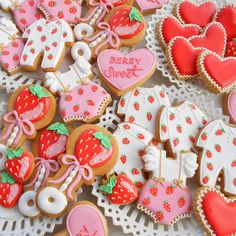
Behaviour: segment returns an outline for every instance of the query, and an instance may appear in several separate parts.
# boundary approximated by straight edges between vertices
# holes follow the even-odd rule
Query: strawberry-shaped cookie
[[[4,129],[0,137],[0,141],[8,146],[12,145],[12,144],[16,146],[23,143],[25,139],[30,139],[34,138],[36,134],[36,130],[41,129],[49,124],[52,120],[55,114],[56,106],[55,99],[51,93],[47,90],[39,85],[31,85],[29,86],[24,86],[18,89],[10,98],[8,108],[8,113],[3,116],[3,121],[5,125]]]
[[[3,172],[0,177],[0,205],[4,207],[5,208],[10,208],[14,207],[17,203],[19,198],[23,191],[22,184],[17,182],[6,173],[8,172]]]
[[[138,191],[136,187],[132,181],[124,174],[120,174],[119,176],[115,177],[116,176],[111,176],[108,180],[106,184],[101,186],[100,190],[108,194],[109,201],[114,204],[125,205],[127,205],[135,201],[138,197]]]
[[[30,177],[33,171],[34,167],[34,159],[33,155],[29,152],[24,151],[23,148],[20,148],[16,149],[7,149],[7,158],[8,158],[5,164],[5,169],[12,178],[19,182],[23,182],[27,181]]]
[[[119,37],[123,46],[129,46],[134,45],[141,41],[143,38],[145,34],[146,27],[146,23],[144,18],[142,14],[135,7],[127,6],[121,6],[115,8],[109,12],[105,19],[109,24],[111,28]]]
[[[52,217],[56,217],[63,214],[67,208],[68,202],[74,200],[76,190],[84,183],[87,184],[92,184],[96,175],[103,175],[108,173],[114,166],[118,157],[118,147],[115,138],[105,129],[95,125],[83,125],[72,132],[69,136],[66,149],[66,154],[60,157],[59,160],[62,166],[53,178],[49,178],[46,183],[46,187],[40,190],[37,197],[37,205],[42,212],[46,213]]]

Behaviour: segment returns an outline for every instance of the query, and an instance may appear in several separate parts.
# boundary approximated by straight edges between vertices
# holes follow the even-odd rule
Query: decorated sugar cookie
[[[57,161],[57,159],[60,155],[65,154],[66,150],[67,139],[69,134],[69,132],[64,123],[57,122],[40,131],[32,145],[34,154],[36,156],[35,163],[35,170],[29,181],[28,180],[24,188],[24,192],[20,198],[18,206],[19,210],[24,216],[33,217],[39,216],[40,212],[36,206],[36,196],[39,189],[45,186],[45,184],[49,177],[54,175],[59,169],[59,164]]]
[[[235,170],[236,166],[235,156],[231,154],[236,152],[236,127],[227,125],[220,120],[216,120],[207,124],[201,131],[196,142],[196,146],[202,150],[200,158],[199,181],[201,186],[215,187],[218,178],[221,173],[221,180],[222,192],[232,195],[236,195],[236,174]]]
[[[236,24],[236,7],[233,5],[225,5],[219,10],[217,12],[215,16],[215,20],[223,25],[226,31],[227,35],[227,37],[228,41],[229,41],[236,37],[236,28],[235,30]]]
[[[66,154],[60,157],[59,160],[61,167],[53,178],[49,178],[46,182],[46,187],[41,188],[37,196],[37,205],[43,213],[51,217],[56,217],[63,214],[66,210],[69,203],[74,200],[76,191],[83,183],[88,184],[92,184],[96,175],[103,175],[108,173],[114,166],[118,157],[118,147],[114,136],[107,131],[107,130],[96,125],[83,125],[72,132],[68,138],[66,150]]]
[[[230,117],[231,118],[231,122],[236,125],[236,90],[232,90],[227,94],[225,96],[225,103],[224,107],[226,112]]]
[[[152,172],[152,178],[146,182],[140,194],[137,208],[149,215],[153,220],[156,223],[167,225],[171,225],[184,218],[192,216],[192,202],[190,193],[186,183],[187,178],[193,177],[198,166],[197,163],[197,157],[194,153],[188,152],[178,153],[175,159],[166,158],[166,153],[164,150],[160,150],[154,146],[148,146],[145,151],[146,153],[143,158],[146,170]]]
[[[16,6],[24,1],[25,0],[0,0],[0,7],[3,11],[8,12],[13,9],[16,7],[14,6]]]
[[[40,0],[39,3],[38,7],[41,11],[47,20],[58,20],[62,19],[64,20],[72,26],[78,23],[81,16],[82,10],[82,0],[68,0],[60,1],[44,0]]]
[[[109,14],[105,17],[105,21],[110,25],[111,29],[120,39],[122,46],[131,46],[136,44],[142,41],[144,37],[146,29],[146,23],[144,17],[135,7],[129,6],[123,5],[125,6],[120,6],[115,8],[109,12]]]
[[[168,4],[169,0],[156,0],[158,1],[154,0],[149,1],[147,0],[136,0],[136,4],[140,10],[143,14],[147,14],[155,12],[155,10],[161,8],[163,5]]]
[[[25,31],[22,37],[28,40],[27,41],[21,56],[20,63],[25,70],[36,70],[41,61],[41,68],[45,71],[56,71],[60,65],[62,61],[66,47],[73,45],[74,41],[74,37],[73,32],[70,26],[64,20],[54,21],[50,21],[43,19],[37,21],[28,27]],[[40,55],[43,55],[42,63],[41,60]]]
[[[212,52],[207,51],[209,52],[203,52],[199,55],[198,59],[197,68],[200,75],[203,80],[211,91],[218,94],[227,91],[231,88],[233,88],[236,83],[236,58],[234,57],[228,57],[224,58]]]
[[[152,143],[153,136],[150,132],[138,125],[130,123],[120,123],[117,128],[113,134],[116,139],[118,143],[119,149],[119,158],[114,168],[117,174],[125,173],[128,178],[132,181],[139,190],[141,189],[145,180],[143,173],[143,161],[144,149],[148,146],[151,141]]]
[[[196,4],[195,2],[187,0],[180,0],[182,1],[178,1],[177,5],[175,6],[174,13],[179,20],[186,24],[196,24],[203,28],[204,27],[212,21],[217,10],[216,4],[211,1],[205,0],[207,1],[203,1],[199,4]]]
[[[236,231],[236,221],[235,217],[236,209],[236,202],[235,198],[228,198],[225,196],[218,190],[216,188],[202,187],[196,194],[195,198],[194,211],[201,226],[203,230],[206,235],[234,235]]]
[[[18,30],[13,22],[2,17],[0,20],[0,46],[1,44],[0,51],[0,62],[1,68],[11,75],[12,75],[20,71],[20,59],[24,46],[24,40],[20,38]]]
[[[174,37],[170,42],[167,47],[166,52],[167,61],[173,74],[175,75],[176,79],[181,80],[195,79],[198,75],[197,66],[197,62],[198,56],[204,49],[199,47],[199,48],[194,47],[189,41],[189,40],[183,37]]]
[[[159,112],[157,120],[158,129],[157,130],[157,136],[159,141],[165,143],[167,148],[168,153],[173,157],[180,152],[193,150],[194,146],[194,142],[196,141],[197,135],[199,131],[207,122],[207,118],[203,111],[200,110],[197,105],[193,103],[188,101],[183,101],[179,105],[170,107],[165,107]]]
[[[137,49],[131,52],[127,55],[123,55],[123,54],[116,50],[109,49],[102,51],[99,55],[97,60],[99,72],[102,79],[108,86],[115,95],[119,96],[124,94],[145,82],[148,79],[152,76],[155,71],[156,64],[156,60],[155,56],[151,50],[145,48]]]
[[[191,37],[195,35],[199,35],[201,33],[201,29],[198,25],[190,24],[184,24],[179,21],[176,17],[172,16],[168,16],[163,18],[158,22],[157,29],[157,35],[160,42],[163,48],[165,48],[170,41],[175,37],[177,36],[181,36],[187,38]]]
[[[107,181],[103,181],[103,185],[100,186],[100,190],[107,194],[109,199],[110,203],[114,204],[123,205],[127,205],[135,201],[138,197],[138,192],[137,188],[131,180],[124,174],[121,174],[117,176],[113,175],[109,177]]]
[[[118,115],[124,116],[124,121],[127,122],[135,123],[141,126],[146,129],[150,132],[156,137],[156,124],[157,114],[159,110],[162,106],[170,106],[170,102],[168,97],[164,90],[159,86],[157,85],[153,87],[147,88],[139,87],[127,93],[121,97],[118,106],[117,111]]]
[[[0,175],[0,205],[4,207],[5,208],[10,208],[14,207],[17,203],[19,198],[22,193],[23,190],[22,183],[17,182],[11,177],[6,173],[8,172],[2,172]]]
[[[67,221],[66,223],[67,229],[58,233],[55,234],[55,236],[108,236],[108,229],[107,222],[105,218],[101,212],[92,202],[85,201],[81,201],[72,205],[71,209],[67,217]]]

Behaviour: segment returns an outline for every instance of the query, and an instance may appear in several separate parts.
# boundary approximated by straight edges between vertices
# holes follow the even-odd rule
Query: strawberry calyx
[[[54,131],[58,134],[64,135],[68,136],[69,135],[69,131],[66,126],[66,124],[58,122],[57,122],[53,124],[48,127],[47,129],[51,131]]]
[[[108,179],[108,183],[105,185],[100,186],[100,190],[103,192],[107,193],[108,194],[112,194],[113,189],[116,185],[117,181],[115,177],[113,176],[112,176]]]
[[[236,38],[233,38],[232,41],[235,42],[236,42]]]
[[[137,20],[135,21],[142,22],[142,19],[138,11],[135,7],[132,7],[132,9],[129,14],[129,17],[130,21]]]
[[[41,99],[41,98],[48,97],[51,95],[47,92],[45,90],[43,87],[37,84],[35,85],[31,85],[30,88],[29,87],[31,93]]]
[[[23,148],[18,148],[14,149],[8,149],[6,150],[8,159],[11,160],[15,158],[20,158],[22,156],[23,152]]]
[[[100,140],[100,141],[102,145],[103,146],[109,150],[109,148],[110,150],[112,146],[110,141],[109,138],[113,135],[109,134],[111,135],[105,135],[100,131],[96,132],[92,135],[97,139]]]
[[[1,182],[4,183],[14,184],[16,182],[8,173],[4,171],[1,175]]]

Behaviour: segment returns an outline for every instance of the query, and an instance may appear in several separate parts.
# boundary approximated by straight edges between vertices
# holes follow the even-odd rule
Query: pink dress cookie
[[[183,218],[191,217],[192,211],[192,202],[190,193],[186,184],[186,179],[193,176],[198,166],[196,162],[197,158],[195,154],[190,152],[180,153],[179,152],[175,160],[166,157],[166,152],[158,149],[154,146],[150,146],[146,149],[146,153],[143,158],[145,165],[145,170],[152,172],[153,178],[147,181],[142,190],[138,202],[138,209],[151,216],[155,223],[158,223],[166,225],[170,225]]]
[[[38,5],[40,1],[41,0],[25,0],[25,1],[18,5],[12,10],[14,21],[19,29],[22,31],[26,30],[25,29],[36,21],[43,17],[38,9]]]
[[[47,20],[57,20],[62,19],[64,20],[71,25],[74,25],[78,23],[79,19],[81,16],[82,9],[81,2],[83,1],[77,0],[65,0],[57,1],[45,0],[41,0],[39,5],[38,7],[42,12]]]

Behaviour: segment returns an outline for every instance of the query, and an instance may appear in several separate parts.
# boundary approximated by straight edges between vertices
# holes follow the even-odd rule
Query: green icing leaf
[[[231,41],[236,42],[236,38],[232,38],[234,39]]]
[[[1,182],[4,183],[14,184],[15,182],[15,181],[12,177],[11,178],[7,172],[3,172],[1,175]]]
[[[129,18],[131,21],[135,20],[139,22],[142,22],[142,18],[139,13],[137,9],[134,7],[132,7],[132,9],[129,14]]]
[[[12,159],[21,157],[23,153],[23,148],[18,148],[14,150],[10,149],[8,149],[6,150],[8,158],[8,159],[12,160]]]
[[[41,98],[48,97],[51,95],[47,92],[45,90],[42,86],[35,84],[37,85],[31,85],[30,88],[31,93],[41,99]]]
[[[97,131],[99,132],[95,132],[93,135],[94,137],[100,140],[102,139],[104,135],[103,134],[101,131]]]
[[[100,186],[100,190],[108,194],[112,194],[113,189],[116,185],[117,181],[115,177],[113,176],[111,177],[110,177],[107,184],[105,185]]]
[[[104,136],[104,137],[101,141],[102,144],[105,148],[110,149],[111,149],[111,143],[108,137],[106,136]]]
[[[63,123],[57,122],[53,124],[48,127],[48,130],[54,131],[59,134],[62,134],[68,136],[69,134],[69,132],[65,124]]]

